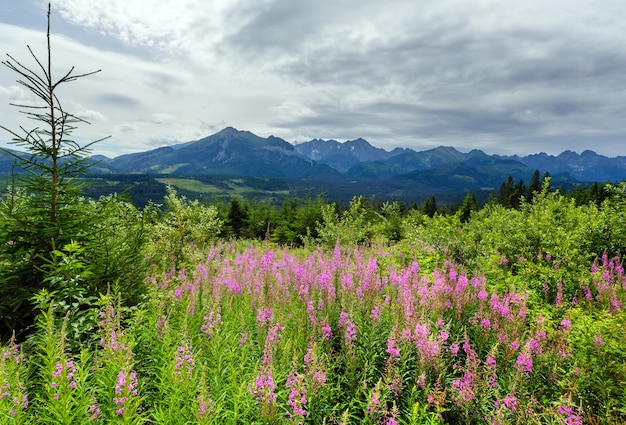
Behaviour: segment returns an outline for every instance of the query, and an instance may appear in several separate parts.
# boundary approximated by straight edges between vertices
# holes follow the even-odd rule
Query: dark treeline
[[[535,196],[542,190],[543,182],[551,177],[549,172],[544,173],[542,178],[538,169],[535,171],[528,185],[521,179],[515,181],[512,175],[509,175],[507,180],[501,184],[499,191],[493,195],[490,201],[506,207],[518,209],[524,199],[527,203],[532,203]],[[598,206],[611,196],[605,188],[610,182],[603,184],[598,182],[588,183],[580,184],[571,189],[567,189],[558,187],[553,190],[558,190],[567,197],[575,200],[576,205],[582,205],[593,203]],[[554,189],[550,185],[547,189],[552,190]]]
[[[292,191],[291,195],[278,204],[273,199],[235,196],[228,199],[215,198],[205,201],[217,207],[224,226],[221,236],[227,239],[235,238],[268,239],[276,243],[301,245],[306,237],[315,239],[319,237],[318,228],[324,223],[323,210],[324,205],[330,205],[338,217],[347,212],[352,205],[326,199],[322,193],[312,198],[310,192],[302,196]],[[474,211],[478,211],[486,205],[500,205],[507,208],[519,209],[523,203],[532,204],[535,196],[543,190],[550,192],[558,190],[566,197],[574,199],[576,205],[594,204],[599,205],[610,196],[604,185],[598,182],[577,186],[574,190],[564,191],[559,188],[553,188],[550,182],[550,175],[547,171],[542,176],[537,169],[528,184],[522,179],[515,181],[511,175],[502,183],[498,191],[493,191],[487,200],[481,202],[474,192],[467,193],[461,203],[440,203],[435,195],[428,196],[422,203],[414,202],[410,205],[397,200],[385,201],[371,197],[359,196],[360,206],[364,211],[364,216],[368,223],[395,228],[389,222],[399,221],[409,216],[417,217],[422,216],[431,218],[436,215],[459,214],[461,222],[467,222]],[[391,231],[384,236],[397,239],[400,235]]]

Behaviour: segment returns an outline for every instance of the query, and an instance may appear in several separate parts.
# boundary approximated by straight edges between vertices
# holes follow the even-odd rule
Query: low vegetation
[[[15,337],[4,346],[0,374],[4,391],[0,404],[3,423],[403,423],[553,423],[622,423],[626,418],[625,316],[626,284],[620,253],[624,251],[626,185],[607,186],[608,198],[601,204],[580,205],[557,192],[537,192],[532,204],[522,201],[520,210],[493,205],[472,212],[465,222],[460,214],[428,216],[417,211],[397,221],[391,204],[387,216],[370,211],[357,200],[340,214],[330,204],[322,206],[315,237],[309,231],[300,247],[274,243],[270,233],[268,241],[219,238],[226,228],[216,208],[186,199],[170,189],[163,213],[150,215],[143,228],[145,238],[134,266],[143,275],[139,297],[128,297],[127,278],[94,278],[97,264],[86,255],[87,248],[76,242],[52,252],[53,262],[44,286],[30,299],[38,320],[19,344]],[[144,218],[145,213],[109,198],[131,210],[126,229]],[[128,230],[107,221],[100,223],[122,239]],[[398,239],[391,241],[388,229],[399,227]],[[113,258],[122,254],[120,245],[111,245]]]

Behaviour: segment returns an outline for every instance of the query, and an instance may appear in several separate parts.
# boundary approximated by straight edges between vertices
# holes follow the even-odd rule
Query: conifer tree
[[[460,221],[464,223],[468,221],[471,215],[472,211],[476,211],[480,209],[474,191],[466,195],[460,207],[459,206]]]
[[[437,212],[438,206],[437,208],[437,203],[436,199],[434,195],[432,195],[432,196],[426,199],[423,206],[423,213],[432,218]]]
[[[499,190],[497,199],[498,203],[506,207],[510,207],[510,199],[513,189],[513,179],[512,175],[509,175],[507,181],[502,183]]]
[[[22,174],[15,174],[8,188],[6,197],[0,205],[0,234],[5,240],[0,249],[0,270],[3,283],[0,289],[0,334],[25,325],[32,314],[27,300],[44,285],[45,269],[51,262],[51,253],[74,241],[86,232],[86,218],[74,201],[82,189],[75,178],[83,174],[90,164],[89,155],[91,146],[102,139],[82,145],[72,139],[71,134],[78,124],[86,121],[65,110],[57,95],[59,87],[100,71],[77,74],[73,66],[58,79],[53,75],[49,3],[47,17],[47,60],[41,61],[28,45],[28,50],[35,64],[30,68],[9,54],[1,64],[18,75],[18,83],[34,95],[38,101],[32,104],[14,104],[27,118],[36,122],[36,126],[30,130],[20,125],[20,130],[12,130],[3,125],[0,127],[11,135],[11,143],[26,153],[4,149],[16,159],[16,168]]]
[[[532,203],[535,194],[540,192],[542,188],[542,183],[539,170],[537,168],[533,174],[529,185],[527,191],[526,197],[528,202]]]

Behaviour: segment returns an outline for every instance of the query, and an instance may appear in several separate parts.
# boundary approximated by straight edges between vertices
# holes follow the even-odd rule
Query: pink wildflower
[[[530,355],[525,353],[520,353],[517,358],[516,365],[515,363],[515,368],[521,372],[523,372],[528,377],[532,371],[533,364],[532,359]]]

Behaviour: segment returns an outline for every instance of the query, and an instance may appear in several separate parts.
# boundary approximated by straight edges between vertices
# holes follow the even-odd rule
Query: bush
[[[152,222],[148,230],[149,237],[152,242],[149,247],[147,254],[152,262],[158,264],[172,264],[177,265],[193,259],[193,255],[207,247],[220,234],[223,223],[218,217],[218,210],[213,206],[201,205],[198,200],[189,201],[185,196],[178,197],[176,190],[172,187],[168,186],[165,202],[165,210],[162,216]]]

